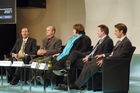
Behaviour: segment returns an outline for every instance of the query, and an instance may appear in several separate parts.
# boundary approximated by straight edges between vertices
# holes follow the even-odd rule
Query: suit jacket
[[[43,46],[42,48],[48,50],[47,51],[47,56],[55,54],[61,52],[62,41],[59,39],[55,37],[53,37],[48,46],[47,49],[46,48],[48,40],[48,38],[46,38],[44,39],[42,45],[43,43],[42,47]]]
[[[35,55],[37,51],[36,40],[34,39],[29,37],[27,40],[27,41],[25,45],[25,51],[24,49],[25,54],[31,55]],[[12,53],[18,53],[20,50],[22,45],[23,39],[23,38],[19,39],[18,39],[15,44],[11,52]]]
[[[130,56],[130,52],[132,48],[132,45],[130,41],[126,36],[121,42],[117,48],[113,49],[113,54],[110,58],[109,56],[109,59],[114,58],[128,58]],[[104,55],[108,56],[111,54],[106,54]]]
[[[71,53],[74,49],[75,50],[82,52],[86,52],[91,50],[91,40],[88,36],[84,35],[83,34],[80,38],[75,41],[71,50]]]
[[[113,43],[112,39],[108,36],[106,36],[103,41],[97,48],[94,54],[92,55],[94,56],[100,54],[111,53],[113,49]],[[97,44],[98,44],[98,43],[97,42]]]

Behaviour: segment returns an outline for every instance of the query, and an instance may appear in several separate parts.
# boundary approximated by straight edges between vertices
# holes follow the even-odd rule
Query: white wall
[[[97,26],[101,24],[106,24],[110,29],[110,36],[114,41],[115,44],[118,39],[115,37],[114,32],[114,25],[118,23],[122,23],[126,24],[128,28],[128,32],[127,35],[130,40],[131,40],[133,45],[136,46],[136,50],[135,53],[139,54],[140,52],[140,42],[139,44],[140,36],[140,11],[139,13],[140,5],[140,0],[85,0],[86,12],[86,31],[88,31],[87,34],[92,38],[93,44],[94,46],[97,41],[98,41],[97,34]]]

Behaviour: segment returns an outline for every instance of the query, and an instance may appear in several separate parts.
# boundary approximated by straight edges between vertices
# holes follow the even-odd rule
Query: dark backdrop
[[[4,53],[5,54],[9,56],[10,52],[12,48],[15,43],[16,39],[16,24],[0,24],[0,60],[4,59],[3,58]]]

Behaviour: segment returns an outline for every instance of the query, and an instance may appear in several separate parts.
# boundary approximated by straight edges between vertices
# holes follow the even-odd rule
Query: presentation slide
[[[15,24],[16,22],[16,0],[0,0],[0,24]]]

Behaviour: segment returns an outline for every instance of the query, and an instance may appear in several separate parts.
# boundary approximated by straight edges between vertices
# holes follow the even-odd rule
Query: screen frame
[[[11,15],[13,16],[12,20],[7,21],[9,20],[3,20],[5,19],[1,20],[0,19],[0,24],[16,24],[17,22],[17,14],[16,16],[17,12],[16,10],[17,10],[16,4],[16,0],[12,0],[13,3],[14,1],[14,6],[12,8],[12,12],[15,12]],[[6,7],[5,6],[5,8],[6,8]]]

